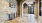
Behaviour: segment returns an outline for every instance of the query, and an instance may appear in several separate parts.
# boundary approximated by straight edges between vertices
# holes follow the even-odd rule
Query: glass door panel
[[[28,14],[34,14],[34,6],[30,5],[32,6],[28,6]]]

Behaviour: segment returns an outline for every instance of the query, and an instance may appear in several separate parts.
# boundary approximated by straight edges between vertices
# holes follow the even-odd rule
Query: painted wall
[[[9,6],[9,3],[3,0],[0,0],[0,23],[5,23],[2,21],[8,20],[8,15],[5,14],[6,12],[5,13],[3,12],[4,8],[4,6]]]
[[[2,0],[0,0],[0,7],[7,6],[9,6],[9,2]]]

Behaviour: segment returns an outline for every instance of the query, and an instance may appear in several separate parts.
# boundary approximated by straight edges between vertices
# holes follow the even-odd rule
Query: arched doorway
[[[30,23],[29,21],[31,21],[31,23],[35,23],[36,21],[35,16],[36,18],[35,14],[34,10],[35,12],[35,2],[33,1],[27,2],[29,1],[24,1],[22,4],[22,17],[26,17],[27,22]]]
[[[28,2],[26,1],[22,3],[22,15],[25,14],[34,14],[34,2],[32,1]]]

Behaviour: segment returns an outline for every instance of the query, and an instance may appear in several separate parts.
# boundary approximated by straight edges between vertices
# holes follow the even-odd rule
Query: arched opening
[[[35,5],[34,7],[35,4],[36,3],[31,1],[29,2],[26,1],[22,3],[22,14],[34,14],[34,9]]]
[[[34,19],[31,21],[36,22],[35,18],[36,20],[38,17],[38,5],[36,4],[39,4],[33,1],[31,1],[27,2],[29,1],[24,1],[22,4],[22,17],[26,17]],[[37,13],[36,14],[36,12],[37,12]]]

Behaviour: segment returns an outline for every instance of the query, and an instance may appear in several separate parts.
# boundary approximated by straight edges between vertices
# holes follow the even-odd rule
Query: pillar
[[[35,0],[35,4],[34,13],[37,20],[38,20],[38,0]]]
[[[17,0],[17,17],[21,16],[20,15],[20,2],[23,0]]]

